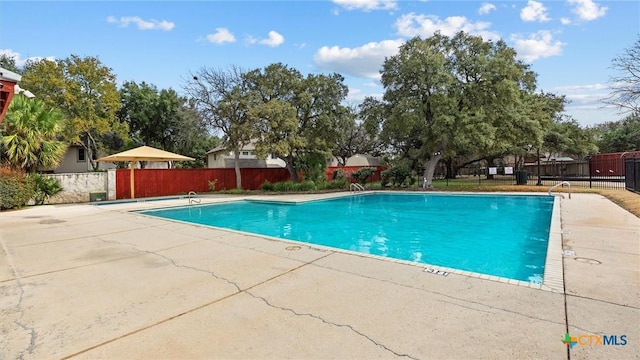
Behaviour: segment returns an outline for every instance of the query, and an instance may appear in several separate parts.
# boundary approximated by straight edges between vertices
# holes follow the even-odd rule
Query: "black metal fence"
[[[628,159],[625,159],[624,167],[625,169],[625,188],[630,191],[640,193],[640,158],[632,158]]]
[[[570,182],[571,186],[578,187],[609,189],[628,189],[632,191],[640,192],[640,158],[600,157],[589,157],[583,160],[565,161],[545,161],[526,163],[518,168],[505,165],[489,165],[485,163],[477,163],[458,168],[455,178],[450,180],[472,184],[476,182],[478,186],[495,185],[531,185],[552,186],[565,181]],[[442,164],[436,171],[435,177],[446,181],[448,169]]]

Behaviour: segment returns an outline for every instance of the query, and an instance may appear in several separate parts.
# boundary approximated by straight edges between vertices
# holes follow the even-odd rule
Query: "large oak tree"
[[[416,37],[402,45],[398,54],[385,60],[381,74],[385,91],[383,101],[368,100],[368,111],[379,122],[382,129],[382,136],[392,148],[410,154],[422,163],[427,187],[431,186],[437,163],[445,156],[453,156],[462,148],[468,153],[483,154],[500,154],[528,144],[535,146],[541,144],[545,129],[549,124],[555,111],[561,110],[564,99],[535,93],[536,77],[526,64],[516,59],[516,52],[501,41],[485,41],[480,37],[460,32],[451,38],[437,33],[432,37],[424,39]]]
[[[329,158],[339,131],[338,122],[347,110],[342,104],[348,92],[342,76],[335,73],[329,75],[321,74],[310,74],[305,77],[297,70],[277,62],[266,67],[248,72],[245,77],[248,81],[252,96],[251,114],[257,137],[256,150],[260,155],[274,154],[285,161],[293,181],[298,182],[298,164],[308,158]]]

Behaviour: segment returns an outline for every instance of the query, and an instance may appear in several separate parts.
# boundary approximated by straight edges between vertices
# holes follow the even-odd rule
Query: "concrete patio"
[[[561,200],[562,246],[576,255],[563,255],[564,291],[548,291],[452,273],[445,277],[425,272],[425,267],[303,245],[298,249],[288,242],[147,217],[127,210],[187,204],[186,199],[112,205],[51,205],[0,213],[0,359],[191,359],[214,358],[259,359],[360,359],[385,358],[434,359],[640,359],[640,219],[597,194],[573,194],[572,199]],[[626,345],[610,346],[577,344],[571,349],[561,342],[567,332],[576,338],[582,335],[626,336]],[[212,196],[202,202],[228,201],[236,196]],[[301,198],[296,194],[277,199]]]

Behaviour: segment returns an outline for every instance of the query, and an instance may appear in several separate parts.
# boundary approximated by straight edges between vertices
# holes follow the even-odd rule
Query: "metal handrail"
[[[549,187],[548,194],[552,196],[551,191],[554,190],[556,188],[565,184],[568,185],[569,199],[571,199],[571,184],[567,181],[563,181],[560,183],[555,185],[550,188]],[[565,197],[561,194],[558,195],[562,196],[563,198]]]
[[[201,199],[199,198],[197,193],[194,191],[190,191],[188,194],[188,201],[190,206],[193,203],[201,203]],[[192,198],[192,194],[194,197],[196,198]]]
[[[350,186],[350,191],[365,191],[365,188],[361,185],[357,183],[351,183]]]

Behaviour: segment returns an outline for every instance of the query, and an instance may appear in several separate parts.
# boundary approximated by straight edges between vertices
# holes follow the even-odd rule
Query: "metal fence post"
[[[591,185],[593,180],[593,174],[591,172],[591,160],[593,159],[590,155],[588,158],[589,160],[587,168],[589,169],[589,189],[591,189]]]

